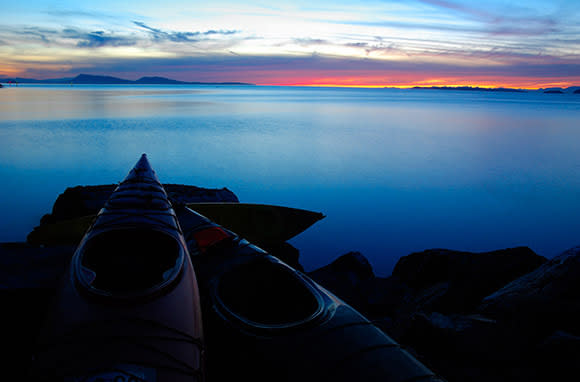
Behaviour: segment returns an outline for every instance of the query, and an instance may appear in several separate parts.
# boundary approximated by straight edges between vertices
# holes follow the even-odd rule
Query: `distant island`
[[[416,86],[409,89],[418,90],[433,90],[456,91],[485,92],[500,92],[523,93],[537,92],[547,94],[580,94],[580,86],[574,86],[566,88],[541,88],[533,90],[528,89],[508,88],[498,87],[500,88],[490,88],[467,86],[432,86],[428,87],[424,86]],[[395,89],[397,88],[384,87],[387,89]]]
[[[442,90],[465,91],[474,91],[497,92],[527,92],[523,89],[505,88],[484,88],[480,87],[462,86],[457,87],[447,86],[442,86],[422,87],[418,86],[411,89],[428,90]]]
[[[102,84],[107,85],[111,84],[130,85],[255,85],[250,83],[236,82],[190,82],[180,81],[158,76],[148,77],[143,77],[134,81],[110,76],[100,75],[80,74],[73,78],[68,78],[46,79],[42,80],[27,78],[0,78],[0,82],[16,84],[69,84],[97,85]]]

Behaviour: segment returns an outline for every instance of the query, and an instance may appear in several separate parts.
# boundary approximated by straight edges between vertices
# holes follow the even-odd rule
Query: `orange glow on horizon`
[[[367,79],[362,79],[358,80],[335,78],[331,80],[326,79],[315,79],[266,83],[261,85],[308,87],[326,87],[349,88],[390,88],[407,89],[415,87],[467,87],[493,89],[502,88],[529,90],[535,90],[556,87],[565,88],[575,86],[580,86],[580,78],[564,81],[560,79],[544,79],[522,78],[477,80],[471,81],[468,79],[451,79],[447,80],[443,79],[422,80],[416,81],[411,80],[407,81],[393,82],[370,81]]]
[[[155,74],[169,78],[184,81],[218,82],[225,81],[238,81],[252,83],[259,85],[268,86],[357,88],[393,88],[406,89],[416,87],[466,87],[494,89],[503,88],[530,90],[535,90],[548,88],[580,86],[580,76],[562,77],[525,77],[478,75],[469,75],[460,77],[423,73],[398,71],[381,74],[356,71],[352,70],[333,73],[318,69],[310,70],[262,69],[258,70],[229,71],[226,78],[222,73],[210,73],[206,77],[197,73],[184,76],[174,75],[168,71]],[[72,76],[82,73],[84,69],[78,69],[77,73],[69,74],[70,66],[52,65],[47,68],[54,74],[50,75],[41,75],[42,69],[47,69],[46,63],[41,69],[35,68],[19,68],[5,65],[0,67],[0,77],[26,77],[42,79]],[[121,78],[136,79],[141,75],[135,73],[117,72],[109,72],[102,75],[110,75]],[[154,74],[145,73],[141,76]]]

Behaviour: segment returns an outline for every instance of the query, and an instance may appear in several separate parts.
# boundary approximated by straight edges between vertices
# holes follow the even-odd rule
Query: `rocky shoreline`
[[[482,253],[470,253],[439,249],[416,253],[400,258],[390,278],[375,277],[371,266],[361,253],[348,253],[332,263],[309,274],[314,280],[347,301],[414,354],[423,362],[450,381],[545,381],[568,380],[580,372],[580,247],[575,247],[549,261],[525,247]]]
[[[550,260],[538,255],[526,246],[482,253],[463,252],[441,249],[433,249],[404,256],[397,263],[390,277],[377,277],[370,263],[361,253],[351,252],[339,257],[332,263],[308,273],[310,277],[361,312],[429,367],[451,382],[478,381],[538,381],[567,380],[580,374],[580,246],[571,249]],[[44,311],[48,305],[67,263],[75,248],[71,246],[40,247],[24,243],[0,243],[0,296],[4,310],[1,321],[3,339],[11,350],[6,363],[15,369],[24,368]],[[116,185],[71,187],[58,197],[51,213],[42,218],[42,224],[96,213]],[[191,186],[165,185],[167,192],[177,204],[207,201],[239,202],[234,193],[227,189],[209,190]],[[287,243],[280,243],[267,251],[300,271],[305,271],[300,264],[298,250]]]

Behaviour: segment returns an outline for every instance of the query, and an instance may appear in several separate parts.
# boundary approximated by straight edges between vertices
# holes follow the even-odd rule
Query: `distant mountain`
[[[22,78],[18,77],[8,78],[4,78],[0,77],[0,82],[5,83],[10,83],[33,84],[60,84],[69,83],[74,78],[65,78],[49,79],[41,80],[30,78]]]
[[[579,90],[580,90],[580,86],[571,86],[573,87],[564,88],[558,87],[544,88],[538,89],[538,91],[549,94],[563,94],[561,93],[568,94],[579,94],[575,92]]]
[[[179,81],[162,77],[155,76],[151,77],[143,77],[135,81],[109,76],[82,74],[80,74],[73,78],[62,78],[41,80],[26,78],[0,78],[0,82],[5,83],[38,84],[90,84],[94,85],[103,84],[114,84],[157,85],[252,85],[254,84],[239,82],[189,82]]]
[[[166,78],[162,77],[155,76],[153,77],[143,77],[135,81],[136,84],[169,84],[178,85],[189,84],[186,82],[180,81]]]
[[[126,80],[114,77],[108,76],[89,75],[85,74],[81,74],[71,80],[71,83],[76,84],[131,84],[135,81]]]
[[[551,88],[542,88],[535,90],[529,90],[509,88],[486,88],[465,86],[457,87],[438,86],[426,87],[421,87],[417,86],[412,89],[429,90],[443,90],[466,91],[496,92],[539,92],[547,94],[580,94],[580,86],[574,86],[566,88],[555,87]]]

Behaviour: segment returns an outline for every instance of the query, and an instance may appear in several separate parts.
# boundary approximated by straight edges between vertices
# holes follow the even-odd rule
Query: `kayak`
[[[204,351],[199,293],[196,278],[187,248],[174,211],[162,186],[144,154],[103,207],[80,243],[71,260],[52,309],[40,334],[30,371],[32,380],[89,381],[140,381],[144,382],[185,381],[200,381],[204,379],[203,358]]]
[[[358,312],[309,278],[227,229],[182,205],[176,212],[198,277],[204,321],[204,337],[206,341],[206,373],[208,380],[221,381],[233,380],[270,381],[423,381],[443,381]]]
[[[260,204],[238,203],[188,203],[188,207],[218,224],[238,234],[254,244],[262,246],[270,246],[284,242],[301,233],[318,221],[324,218],[323,213],[294,208]]]
[[[267,246],[279,244],[286,241],[299,234],[324,217],[321,213],[300,209],[272,205],[237,203],[191,203],[189,207],[221,225],[237,233],[258,245]],[[95,219],[95,214],[38,226],[27,236],[27,243],[37,245],[77,245]]]

